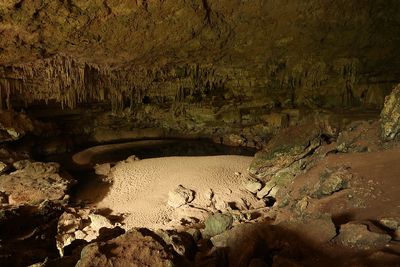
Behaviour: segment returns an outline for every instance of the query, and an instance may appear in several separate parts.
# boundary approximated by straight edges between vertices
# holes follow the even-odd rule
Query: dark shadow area
[[[282,227],[278,225],[272,225],[265,223],[251,224],[241,225],[225,233],[224,241],[226,242],[226,247],[221,247],[217,248],[210,245],[204,247],[197,255],[195,266],[243,267],[252,266],[351,266],[398,266],[398,252],[385,249],[378,253],[378,251],[366,251],[353,249],[335,244],[332,241],[327,243],[319,243],[300,235],[296,232]],[[252,265],[257,263],[262,265]]]
[[[204,156],[227,155],[233,155],[254,156],[256,150],[253,148],[228,146],[214,143],[208,140],[168,140],[171,141],[165,144],[144,146],[130,149],[123,149],[109,153],[97,155],[93,158],[95,163],[114,162],[123,160],[132,155],[134,155],[141,159],[161,157],[184,156]]]

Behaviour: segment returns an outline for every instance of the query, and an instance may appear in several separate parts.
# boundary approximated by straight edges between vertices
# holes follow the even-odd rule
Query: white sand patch
[[[195,198],[191,204],[198,206],[207,206],[207,191],[212,189],[216,197],[227,202],[238,194],[247,194],[243,191],[242,181],[243,177],[237,173],[245,174],[250,163],[253,158],[245,156],[206,156],[204,157],[169,157],[148,159],[130,162],[121,162],[113,168],[112,173],[113,184],[104,199],[96,205],[100,208],[110,208],[115,213],[121,213],[128,214],[124,222],[127,229],[134,227],[165,228],[167,223],[173,216],[174,209],[168,206],[168,192],[175,189],[179,184],[196,192]]]

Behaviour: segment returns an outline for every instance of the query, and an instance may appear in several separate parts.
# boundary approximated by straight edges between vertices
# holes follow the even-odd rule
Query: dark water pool
[[[182,156],[203,156],[226,155],[233,155],[254,156],[256,150],[253,148],[225,146],[227,145],[217,144],[207,140],[165,140],[166,142],[162,144],[145,144],[125,149],[119,149],[115,151],[100,154],[93,157],[93,161],[96,163],[113,162],[117,162],[123,160],[132,155],[134,155],[141,159],[161,157]]]

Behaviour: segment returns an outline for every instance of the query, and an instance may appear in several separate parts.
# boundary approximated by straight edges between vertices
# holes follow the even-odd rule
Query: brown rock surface
[[[80,0],[62,1],[3,1],[0,7],[1,24],[0,33],[0,65],[2,97],[9,104],[10,98],[30,103],[36,100],[53,100],[63,105],[74,107],[80,102],[110,100],[114,108],[122,108],[125,101],[132,103],[141,102],[145,96],[153,102],[175,99],[179,101],[188,98],[196,101],[205,97],[218,96],[215,100],[223,96],[228,101],[238,99],[266,105],[271,102],[278,106],[291,104],[329,107],[358,105],[380,107],[385,96],[396,78],[397,68],[400,58],[397,48],[398,44],[399,3],[395,1],[343,1],[327,2],[319,0],[300,2],[223,0],[219,1],[199,1],[170,0],[164,1],[132,1],[128,0],[84,1]]]
[[[129,232],[110,241],[90,244],[84,248],[81,254],[81,258],[76,266],[81,267],[113,266],[117,267],[134,266],[142,266],[167,267],[174,266],[172,253],[166,249],[163,245],[152,236],[143,234],[139,231],[134,229]]]
[[[0,176],[0,191],[5,192],[8,196],[8,200],[10,204],[15,204],[28,203],[37,204],[45,200],[60,200],[65,196],[67,191],[74,182],[68,177],[62,176],[59,172],[59,165],[55,163],[50,163],[32,162],[26,161],[26,164],[19,169],[11,173]]]

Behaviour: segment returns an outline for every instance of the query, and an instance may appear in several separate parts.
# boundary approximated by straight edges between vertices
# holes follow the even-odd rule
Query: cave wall
[[[259,115],[279,109],[306,108],[380,108],[386,95],[399,80],[400,53],[397,48],[400,43],[400,2],[393,0],[374,0],[333,1],[311,0],[306,1],[286,0],[121,0],[64,0],[7,0],[0,3],[0,84],[2,108],[18,107],[54,103],[64,108],[75,108],[88,103],[107,103],[114,110],[141,110],[144,103],[149,106],[145,110],[158,109],[175,113],[192,113],[206,124],[222,117],[215,114],[227,113],[227,123],[236,122],[235,114],[252,113]]]

